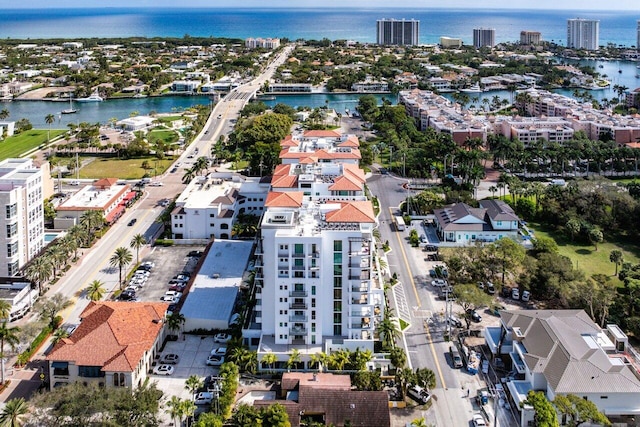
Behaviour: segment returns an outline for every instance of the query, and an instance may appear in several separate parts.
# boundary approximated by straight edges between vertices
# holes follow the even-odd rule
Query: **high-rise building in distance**
[[[575,49],[597,50],[599,46],[599,20],[593,20],[577,18],[575,19],[569,19],[567,22],[567,47]]]
[[[537,45],[541,43],[541,33],[537,31],[533,31],[523,30],[520,34],[520,44],[525,45]]]
[[[636,48],[639,52],[640,50],[640,20],[638,20],[637,23],[637,37]]]
[[[489,47],[493,47],[495,44],[495,29],[491,28],[473,28],[473,43],[475,48]]]
[[[420,21],[411,19],[411,20],[382,19],[377,21],[377,43],[381,45],[419,45],[419,29]]]

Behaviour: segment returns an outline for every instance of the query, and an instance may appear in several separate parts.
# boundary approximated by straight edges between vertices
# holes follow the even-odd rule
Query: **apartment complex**
[[[261,225],[261,234],[257,248],[256,277],[257,285],[255,322],[260,324],[258,358],[269,352],[275,353],[280,363],[285,363],[292,348],[299,348],[305,365],[309,360],[309,356],[319,351],[330,352],[339,348],[373,350],[374,329],[384,310],[384,292],[373,271],[374,228],[377,224],[373,208],[364,191],[365,175],[358,165],[360,155],[357,137],[341,135],[334,131],[309,131],[299,136],[290,136],[282,141],[281,164],[275,170]],[[251,331],[243,331],[244,336],[251,336]]]
[[[531,425],[535,412],[525,401],[530,390],[542,391],[550,401],[557,396],[572,394],[594,403],[598,409],[613,421],[619,417],[633,417],[640,413],[640,375],[638,371],[638,360],[628,342],[628,338],[617,325],[608,325],[603,329],[596,325],[583,310],[510,310],[501,312],[500,327],[487,327],[484,336],[488,347],[494,356],[509,360],[515,376],[504,384],[508,398],[519,413],[521,426]]]
[[[533,31],[523,30],[520,34],[520,44],[525,45],[536,45],[540,44],[542,40],[541,37],[541,33],[537,31]]]
[[[382,19],[377,21],[377,44],[382,45],[419,45],[419,31],[420,21],[411,19],[411,20]]]
[[[53,187],[50,177],[49,164],[45,163],[37,167],[32,159],[6,159],[0,163],[0,205],[4,206],[4,212],[0,217],[0,252],[3,260],[0,264],[0,276],[15,276],[24,265],[38,254],[44,248],[44,216],[43,201],[53,193]]]
[[[473,28],[473,44],[475,48],[490,47],[495,46],[495,29],[491,28]]]
[[[458,48],[462,47],[463,44],[462,39],[443,36],[441,37],[440,38],[440,46],[443,48]]]
[[[271,50],[276,49],[280,46],[280,38],[247,38],[245,41],[245,47],[252,49],[258,48],[271,49]]]
[[[599,20],[593,20],[577,18],[575,19],[569,19],[567,22],[567,47],[576,49],[595,50],[599,49]]]
[[[572,98],[546,91],[532,88],[520,92],[523,96],[517,96],[516,105],[525,110],[530,117],[473,114],[445,98],[432,92],[419,90],[401,91],[398,96],[398,104],[403,104],[408,115],[416,119],[419,129],[424,130],[431,128],[440,133],[449,133],[456,144],[463,144],[468,138],[479,138],[486,142],[488,134],[500,134],[511,139],[518,139],[526,145],[542,138],[561,144],[572,139],[576,131],[584,131],[590,139],[597,140],[607,136],[620,145],[635,143],[640,137],[640,118],[633,116],[621,116],[612,112],[598,110],[588,103],[582,104]],[[636,98],[628,96],[628,103]]]

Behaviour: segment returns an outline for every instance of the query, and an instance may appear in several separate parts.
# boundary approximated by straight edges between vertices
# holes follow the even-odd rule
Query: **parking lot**
[[[152,302],[160,301],[164,294],[168,291],[170,286],[169,282],[176,276],[182,272],[193,273],[197,264],[199,258],[195,256],[189,256],[190,253],[201,252],[204,250],[205,246],[180,246],[162,247],[158,246],[153,248],[150,254],[141,259],[141,263],[148,262],[153,262],[154,266],[149,272],[149,276],[145,283],[135,291],[135,296],[139,301]]]

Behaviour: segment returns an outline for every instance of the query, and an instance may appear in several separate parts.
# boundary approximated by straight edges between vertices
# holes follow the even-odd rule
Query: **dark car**
[[[127,225],[129,226],[133,226],[137,221],[137,220],[138,219],[134,218],[130,220]]]
[[[177,170],[176,166],[175,168],[174,166],[170,171],[170,173],[175,173]]]
[[[481,322],[482,318],[481,315],[474,310],[470,309],[467,309],[466,313],[471,320],[477,323]]]

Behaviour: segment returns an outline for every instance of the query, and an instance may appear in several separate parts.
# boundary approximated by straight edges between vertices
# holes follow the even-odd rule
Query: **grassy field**
[[[171,130],[152,130],[147,136],[148,141],[153,144],[158,140],[163,140],[167,144],[171,144],[179,140],[179,135],[175,131]]]
[[[585,273],[587,278],[595,274],[603,274],[611,276],[615,273],[615,265],[609,261],[610,252],[615,249],[621,250],[624,256],[624,261],[635,264],[640,262],[640,248],[634,244],[616,241],[605,241],[599,244],[597,252],[593,245],[576,242],[572,242],[565,236],[550,232],[542,228],[537,224],[529,224],[529,227],[534,230],[536,237],[544,236],[552,238],[557,242],[559,249],[559,253],[566,256],[571,259],[574,265]],[[616,278],[612,278],[618,284],[622,283]]]
[[[125,179],[140,179],[147,173],[152,177],[154,174],[154,168],[157,160],[157,167],[156,171],[158,175],[164,173],[174,161],[171,159],[158,160],[154,157],[147,157],[145,158],[140,158],[124,160],[112,159],[96,159],[86,166],[82,167],[79,174],[80,178],[89,179],[96,179],[110,177]],[[143,160],[147,160],[152,169],[145,170],[141,167]]]
[[[7,138],[0,142],[0,160],[19,157],[30,150],[39,146],[47,141],[48,130],[37,129],[33,129]],[[57,136],[63,134],[66,130],[57,130],[51,129],[51,139]]]

